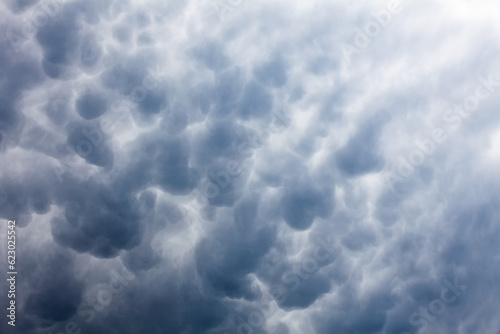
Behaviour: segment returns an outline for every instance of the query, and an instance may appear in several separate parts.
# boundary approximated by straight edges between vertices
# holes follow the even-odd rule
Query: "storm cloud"
[[[2,240],[7,240],[7,220],[16,220],[17,260],[16,327],[1,320],[1,333],[186,333],[321,334],[498,333],[500,326],[495,313],[499,292],[499,239],[500,85],[498,4],[492,0],[475,3],[468,1],[376,1],[366,4],[343,1],[151,0],[145,1],[85,0],[3,1],[0,5],[0,211]],[[6,279],[0,283],[3,306],[8,307]],[[7,247],[2,248],[0,263],[7,273]]]

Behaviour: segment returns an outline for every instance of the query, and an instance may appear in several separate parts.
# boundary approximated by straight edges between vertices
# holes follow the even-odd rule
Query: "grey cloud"
[[[103,55],[102,41],[99,37],[94,34],[89,33],[82,37],[82,41],[80,45],[80,52],[79,56],[80,68],[84,71],[90,71],[96,66]]]
[[[288,79],[287,74],[287,69],[288,65],[284,57],[277,53],[269,62],[263,64],[258,67],[254,69],[254,74],[257,78],[261,82],[272,87],[280,87],[286,84]]]
[[[361,126],[357,133],[353,135],[344,147],[341,148],[335,155],[338,167],[348,176],[355,176],[362,175],[367,173],[380,171],[384,166],[384,158],[380,156],[377,139],[381,131],[380,127],[383,126],[380,120],[372,120]]]
[[[89,163],[101,167],[111,168],[113,165],[114,155],[111,149],[104,143],[104,138],[100,139],[96,142],[91,139],[92,134],[97,127],[79,123],[72,123],[68,125],[68,137],[67,142],[73,150],[69,153],[73,153],[78,155]],[[103,101],[91,101],[98,103]],[[100,136],[103,136],[102,132]]]
[[[231,226],[219,232],[219,237],[211,242],[207,240],[202,241],[197,248],[196,253],[198,271],[207,281],[211,288],[223,294],[232,298],[244,298],[252,300],[256,298],[255,291],[251,290],[252,282],[247,275],[254,271],[258,266],[260,258],[266,254],[272,244],[275,237],[272,229],[261,227],[262,228],[250,227],[254,224],[249,224],[249,227],[242,226],[241,228]],[[241,224],[238,220],[234,224]],[[224,242],[224,240],[232,240],[229,242]],[[240,210],[245,210],[242,206]],[[250,216],[249,219],[253,220]]]
[[[47,334],[65,332],[74,325],[84,333],[238,333],[244,329],[254,333],[414,333],[424,328],[429,332],[498,332],[495,316],[498,275],[498,141],[499,115],[496,76],[484,89],[492,93],[465,117],[456,110],[444,115],[455,104],[462,103],[494,69],[498,44],[492,37],[497,29],[488,10],[459,1],[453,9],[441,1],[431,4],[416,3],[382,27],[388,4],[377,6],[315,1],[310,3],[227,1],[221,4],[224,16],[218,17],[208,2],[94,1],[68,1],[17,44],[9,33],[0,37],[0,154],[3,164],[0,174],[0,218],[17,220],[19,263],[18,329],[24,333]],[[431,137],[435,128],[447,129],[449,136],[408,175],[389,186],[384,177],[418,146],[413,142]],[[41,1],[7,1],[1,30],[19,31]],[[347,63],[338,46],[353,39],[369,23],[382,30]],[[442,289],[455,278],[468,287],[441,312],[426,320],[420,308],[439,305]],[[319,241],[328,237],[328,244],[338,252],[321,261],[314,258]],[[266,314],[258,322],[251,318],[258,311]],[[277,308],[272,312],[264,312],[267,301]],[[12,329],[2,322],[1,332]]]
[[[93,119],[98,117],[102,115],[106,112],[108,107],[106,98],[101,94],[97,92],[84,92],[76,101],[76,109],[79,115],[83,118],[87,120]]]
[[[40,0],[7,0],[6,2],[10,9],[15,13],[17,13],[25,11],[37,4]]]
[[[252,81],[245,86],[238,110],[242,118],[246,119],[251,117],[260,118],[266,115],[269,115],[272,109],[273,105],[273,99],[271,95],[265,90],[263,86],[256,82]]]
[[[204,41],[203,44],[195,46],[192,51],[194,58],[208,68],[214,71],[218,71],[222,70],[226,68],[230,65],[230,60],[224,53],[224,45],[219,41]]]

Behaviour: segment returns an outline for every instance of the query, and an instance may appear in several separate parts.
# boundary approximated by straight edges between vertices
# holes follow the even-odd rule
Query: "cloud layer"
[[[468,1],[375,1],[363,5],[340,0],[330,1],[159,1],[73,0],[22,1],[6,0],[1,4],[0,67],[0,218],[16,220],[18,228],[18,320],[15,328],[1,322],[2,333],[273,333],[284,334],[309,333],[497,333],[498,267],[500,130],[500,87],[498,3],[488,0],[479,5]],[[5,279],[0,291],[8,291]]]

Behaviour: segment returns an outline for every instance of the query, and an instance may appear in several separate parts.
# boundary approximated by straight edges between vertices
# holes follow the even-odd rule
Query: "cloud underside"
[[[483,7],[467,2],[376,2],[362,7],[345,1],[315,1],[304,3],[252,1],[36,1],[6,1],[2,4],[0,48],[0,218],[16,220],[18,232],[17,330],[26,333],[158,333],[415,333],[422,329],[443,333],[494,333],[500,325],[495,317],[499,258],[498,170],[500,137],[498,54],[496,3],[487,0]],[[446,284],[468,286],[459,293]],[[12,330],[3,320],[2,331]],[[1,291],[9,290],[4,279]]]

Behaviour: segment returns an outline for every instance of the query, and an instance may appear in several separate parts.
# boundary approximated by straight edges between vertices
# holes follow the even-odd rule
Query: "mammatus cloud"
[[[15,298],[15,320],[4,316],[0,332],[44,334],[123,333],[293,334],[304,333],[497,333],[500,327],[496,316],[499,272],[498,172],[500,136],[498,42],[498,3],[492,1],[375,1],[368,4],[321,0],[304,2],[227,0],[180,1],[91,1],[69,0],[23,1],[6,0],[1,3],[0,38],[0,212],[3,241],[15,231],[17,275],[0,283],[5,310]],[[1,256],[7,274],[11,249],[3,246]]]

